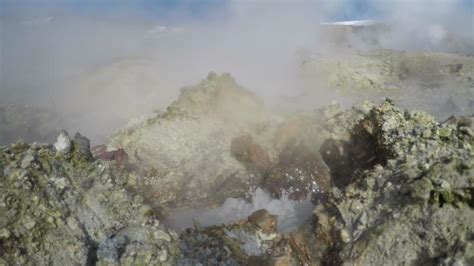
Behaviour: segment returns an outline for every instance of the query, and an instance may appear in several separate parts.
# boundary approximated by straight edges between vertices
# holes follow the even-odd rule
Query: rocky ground
[[[428,52],[403,52],[391,50],[381,49],[366,52],[346,51],[313,54],[306,56],[300,67],[303,78],[307,80],[308,88],[304,97],[309,98],[316,97],[322,93],[318,88],[325,87],[340,92],[334,98],[351,99],[351,103],[369,99],[377,101],[386,97],[390,97],[401,106],[405,108],[416,108],[429,112],[439,119],[445,119],[452,114],[474,114],[474,57],[455,54]]]
[[[425,112],[397,108],[391,99],[375,105],[368,102],[347,110],[335,105],[309,112],[277,116],[268,111],[257,97],[237,84],[229,74],[219,75],[211,73],[207,79],[195,86],[183,89],[180,97],[165,112],[118,132],[104,145],[91,148],[88,140],[79,134],[72,137],[62,130],[54,145],[19,142],[0,148],[0,264],[52,265],[129,265],[133,264],[172,265],[314,265],[326,264],[385,265],[401,264],[420,265],[474,265],[474,116],[454,116],[441,123]],[[175,208],[216,207],[229,197],[249,198],[257,187],[263,188],[277,199],[285,192],[292,200],[302,200],[310,196],[315,205],[312,216],[302,225],[287,234],[277,231],[278,217],[264,210],[258,210],[247,218],[224,225],[204,227],[197,223],[182,232],[176,232],[163,224],[168,212]]]

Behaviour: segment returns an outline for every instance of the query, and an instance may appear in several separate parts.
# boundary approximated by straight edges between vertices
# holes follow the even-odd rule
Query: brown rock
[[[277,217],[276,215],[272,215],[267,211],[264,209],[260,209],[251,214],[248,218],[248,221],[253,224],[257,225],[264,233],[269,233],[276,232],[277,230]]]
[[[127,165],[129,160],[128,155],[123,149],[119,149],[111,151],[107,151],[105,145],[98,145],[92,148],[92,152],[95,158],[98,159],[105,161],[114,161],[120,166],[125,166]]]
[[[288,143],[283,149],[279,156],[279,160],[264,182],[264,187],[277,197],[281,196],[283,191],[287,191],[289,199],[298,200],[305,200],[309,193],[315,192],[320,193],[329,189],[330,185],[330,177],[329,172],[319,153],[300,143],[294,141]]]

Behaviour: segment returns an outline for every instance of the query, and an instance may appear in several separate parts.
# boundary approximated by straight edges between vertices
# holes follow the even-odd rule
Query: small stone
[[[412,186],[412,197],[424,200],[428,200],[430,198],[430,194],[433,189],[433,186],[430,180],[426,178],[422,178],[422,179],[415,181]]]
[[[358,213],[362,210],[363,206],[358,200],[356,200],[351,203],[350,208],[353,213]]]
[[[337,199],[343,198],[341,197],[343,196],[341,191],[336,187],[333,187],[331,190],[332,195]]]
[[[364,180],[364,184],[367,189],[373,189],[373,188],[375,185],[375,180],[372,178],[367,178]]]
[[[421,175],[421,171],[416,168],[412,167],[410,168],[409,168],[403,171],[405,172],[404,175],[410,179],[414,179],[420,176]]]
[[[26,218],[25,216],[24,226],[29,230],[33,229],[36,224],[36,223],[31,217],[27,216]]]
[[[93,156],[90,150],[90,143],[89,139],[88,139],[80,134],[81,133],[76,133],[72,142],[74,145],[74,151],[78,153],[80,155],[85,159],[89,160],[93,160]]]
[[[97,251],[97,256],[98,258],[110,263],[117,263],[119,259],[121,254],[121,250],[127,245],[127,241],[126,237],[118,237],[114,238],[108,238],[103,242],[99,245],[99,247]]]
[[[364,101],[360,107],[360,109],[363,113],[364,114],[366,115],[370,113],[370,111],[374,108],[374,104],[368,101]]]
[[[52,180],[57,189],[60,191],[64,190],[67,186],[67,182],[66,178],[62,177],[53,177]]]
[[[263,232],[268,233],[272,232],[276,232],[277,224],[277,217],[276,215],[272,215],[267,211],[264,209],[260,209],[251,214],[248,218],[249,222],[256,225],[260,228],[261,228]]]
[[[47,222],[53,225],[55,225],[55,218],[51,216],[48,216],[46,219]]]
[[[340,240],[344,243],[349,243],[350,241],[350,236],[349,232],[345,229],[341,229],[339,233]]]
[[[159,253],[158,258],[159,261],[162,262],[166,262],[168,258],[168,252],[166,248],[164,247],[163,246]]]
[[[34,156],[30,154],[26,154],[21,163],[21,167],[22,169],[26,169],[27,167],[31,165],[31,163],[35,160]]]
[[[441,183],[441,185],[440,185],[442,189],[450,189],[451,187],[451,185],[445,180],[444,179]]]
[[[9,238],[11,234],[9,230],[5,228],[1,228],[3,229],[0,229],[0,239],[4,239]]]
[[[163,240],[167,242],[170,242],[171,240],[171,236],[162,230],[158,230],[154,232],[154,235],[156,239]]]
[[[451,135],[452,129],[447,127],[442,128],[438,129],[438,136],[443,139],[449,139],[450,135]]]
[[[432,130],[427,129],[422,132],[422,137],[425,138],[430,138],[432,134],[431,131]]]
[[[71,141],[69,137],[67,132],[65,130],[61,130],[59,134],[55,143],[54,142],[54,147],[59,153],[66,154],[70,152],[71,148]]]
[[[464,134],[468,136],[474,136],[473,131],[472,132],[471,128],[465,127],[459,127],[459,131]]]

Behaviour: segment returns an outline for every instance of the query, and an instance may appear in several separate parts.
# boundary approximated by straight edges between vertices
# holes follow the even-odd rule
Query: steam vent
[[[131,265],[226,266],[249,265],[293,266],[474,265],[474,53],[473,4],[468,1],[387,0],[373,1],[315,1],[176,0],[172,1],[0,0],[0,266],[39,265],[127,266]]]
[[[0,148],[1,198],[1,250],[3,264],[14,261],[20,264],[168,264],[193,265],[201,263],[235,265],[263,264],[300,265],[354,263],[358,265],[396,264],[402,261],[418,264],[438,262],[473,262],[474,194],[473,117],[455,116],[440,124],[428,113],[399,109],[389,99],[378,105],[368,103],[346,110],[334,105],[306,114],[299,114],[277,121],[254,94],[240,87],[229,74],[218,75],[211,73],[205,81],[183,89],[178,99],[165,111],[114,134],[107,144],[91,149],[89,140],[79,134],[71,137],[63,130],[54,145],[19,142]]]

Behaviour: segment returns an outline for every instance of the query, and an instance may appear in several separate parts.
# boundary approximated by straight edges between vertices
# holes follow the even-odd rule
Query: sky
[[[59,11],[64,12],[65,9],[71,12],[83,15],[115,16],[118,11],[125,11],[129,13],[141,14],[145,17],[152,18],[173,18],[173,16],[190,17],[197,19],[208,18],[211,16],[221,15],[225,16],[231,6],[232,1],[241,3],[264,2],[302,3],[309,1],[301,0],[278,0],[274,1],[268,0],[164,0],[136,0],[132,1],[122,0],[1,0],[3,11],[3,15],[10,15],[19,12],[30,11],[38,14],[53,15]],[[323,8],[336,4],[340,6],[337,10],[332,10],[326,19],[331,20],[353,20],[377,17],[385,15],[380,4],[406,3],[415,2],[418,0],[387,0],[383,1],[369,0],[319,0]],[[433,0],[432,3],[455,2],[461,6],[472,9],[474,5],[474,0]]]
[[[317,1],[305,0],[136,0],[132,1],[124,0],[0,0],[2,16],[53,16],[67,13],[77,15],[108,17],[113,18],[118,16],[122,18],[129,16],[134,18],[138,16],[144,19],[154,20],[158,19],[164,22],[179,22],[182,18],[199,20],[229,16],[235,3],[242,4],[280,3],[291,4],[298,3],[319,2],[314,7],[314,14],[318,13],[318,9],[324,9],[324,15],[321,19],[327,21],[355,20],[366,19],[380,19],[387,15],[390,6],[403,4],[408,5],[415,3],[425,2],[428,10],[433,6],[446,4],[455,5],[461,8],[474,12],[474,0],[347,0],[321,0]]]
[[[200,0],[196,1],[188,0],[138,0],[134,1],[118,0],[0,0],[3,5],[3,15],[10,16],[20,15],[29,16],[35,14],[45,16],[51,16],[63,14],[66,12],[70,14],[91,16],[112,17],[127,14],[133,16],[141,15],[144,18],[170,18],[179,13],[180,17],[193,17],[199,19],[214,14],[216,10],[226,11],[227,0]]]

